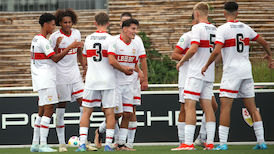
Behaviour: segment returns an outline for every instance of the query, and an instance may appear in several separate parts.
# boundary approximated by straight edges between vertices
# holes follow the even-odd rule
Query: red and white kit
[[[78,98],[81,98],[83,94],[83,83],[80,72],[77,60],[77,52],[78,48],[73,48],[75,49],[70,49],[70,50],[66,56],[57,63],[57,90],[60,102],[73,101]],[[63,38],[58,48],[58,52],[60,52],[63,50],[76,40],[76,41],[80,42],[81,40],[81,35],[79,31],[80,30],[74,29],[72,27],[70,35],[68,35],[64,34],[61,30],[59,30],[53,33],[50,37],[50,41],[52,48],[55,48],[58,37],[63,37]]]
[[[216,30],[217,28],[213,25],[209,23],[200,23],[198,24],[197,24],[192,27],[192,31],[191,44],[195,43],[199,45],[198,51],[195,54],[189,61],[189,65],[186,82],[185,84],[184,97],[186,99],[190,99],[198,101],[200,99],[199,98],[212,100],[211,99],[213,91],[214,73],[214,71],[215,63],[211,64],[208,69],[205,73],[205,77],[201,73],[201,69],[206,63],[209,58],[214,46],[215,36]]]
[[[183,64],[183,65],[179,67],[178,86],[179,90],[179,102],[184,103],[185,103],[184,96],[184,88],[187,75],[189,63],[188,61]],[[183,34],[180,38],[176,46],[181,52],[182,50],[183,55],[185,55],[187,51],[190,47],[191,43],[191,31],[188,32]]]
[[[58,103],[58,99],[56,89],[56,63],[52,61],[49,57],[55,54],[55,53],[46,37],[40,34],[38,34],[33,38],[30,51],[31,51],[31,69],[32,81],[33,91],[38,91],[39,99],[39,106]]]
[[[243,98],[249,98],[255,96],[254,91],[254,82],[252,76],[252,71],[251,64],[249,60],[249,50],[250,40],[255,41],[259,36],[252,28],[245,24],[241,22],[235,21],[229,21],[218,28],[216,35],[216,43],[223,45],[222,52],[221,50],[223,62],[223,72],[221,84],[220,89],[220,97],[225,97],[234,98],[238,97]]]
[[[116,80],[114,71],[113,67],[109,64],[108,55],[108,49],[109,45],[113,38],[112,36],[107,33],[103,31],[98,31],[86,37],[84,46],[83,55],[87,57],[87,62],[88,66],[85,83],[85,87],[82,105],[86,107],[100,107],[102,102],[103,108],[114,108],[116,105],[116,94],[115,88]]]
[[[140,78],[138,77],[138,73],[136,72],[135,71],[133,75],[135,76],[135,77],[133,81],[134,86],[133,90],[134,96],[133,105],[141,105],[141,91]],[[139,45],[141,53],[146,53],[145,50],[143,42],[141,38],[137,35],[136,35],[134,39],[135,40],[139,43]],[[138,66],[139,64],[141,62],[138,62]]]
[[[134,39],[129,43],[125,43],[122,39],[120,35],[118,36],[120,37],[115,37],[115,38],[110,46],[107,53],[115,55],[117,60],[121,65],[128,66],[134,68],[135,68],[136,63],[138,63],[139,58],[143,57],[147,56],[146,55],[145,51],[141,49],[140,44],[139,46],[140,43]],[[117,81],[117,87],[116,85],[117,91],[117,105],[121,106],[121,102],[123,107],[123,111],[119,110],[114,112],[118,113],[126,111],[127,112],[132,112],[133,110],[133,96],[134,98],[133,91],[134,85],[132,84],[134,80],[134,75],[127,75],[120,71],[116,69],[114,69]]]

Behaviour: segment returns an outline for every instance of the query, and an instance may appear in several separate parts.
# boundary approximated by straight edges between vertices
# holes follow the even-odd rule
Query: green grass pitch
[[[201,148],[197,148],[197,150],[193,151],[172,151],[171,153],[170,149],[175,147],[177,146],[137,146],[135,147],[137,151],[133,152],[121,151],[116,151],[113,153],[120,154],[132,153],[137,154],[166,154],[181,153],[185,154],[196,153],[201,153],[206,154],[210,153],[210,154],[214,153],[225,154],[268,154],[274,154],[274,145],[268,145],[268,149],[264,150],[254,150],[252,149],[253,145],[229,145],[229,150],[223,151],[205,151]],[[0,154],[29,154],[32,152],[29,152],[29,148],[15,148],[11,149],[7,148],[4,149],[0,148]],[[69,151],[63,154],[75,154],[75,152],[74,152],[76,148],[68,148]],[[88,153],[101,154],[105,154],[107,153],[103,151],[103,149],[98,150],[100,151],[94,152],[86,152]],[[58,153],[57,151],[56,154]],[[54,154],[56,153],[51,153]]]

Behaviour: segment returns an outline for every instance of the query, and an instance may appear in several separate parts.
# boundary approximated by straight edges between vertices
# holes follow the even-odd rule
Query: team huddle
[[[47,140],[51,118],[56,104],[56,128],[59,144],[59,152],[66,152],[64,115],[67,102],[77,101],[80,109],[80,124],[79,133],[80,143],[76,152],[91,150],[95,151],[102,146],[102,134],[106,134],[104,151],[120,150],[125,151],[134,151],[133,146],[137,124],[136,113],[136,106],[141,105],[141,90],[146,90],[148,86],[146,54],[142,39],[136,34],[140,23],[129,13],[122,13],[120,20],[121,31],[119,35],[113,36],[107,33],[109,22],[109,16],[102,12],[95,15],[95,21],[96,31],[86,37],[85,42],[81,42],[81,32],[71,27],[77,23],[77,16],[72,9],[56,10],[55,16],[46,12],[40,16],[41,33],[33,38],[31,46],[31,69],[33,90],[38,92],[39,99],[38,104],[38,116],[35,120],[32,145],[30,149],[31,152],[54,152],[58,151],[47,145]],[[206,150],[226,150],[230,119],[230,112],[234,98],[242,98],[254,122],[254,129],[258,143],[254,149],[265,149],[263,124],[260,114],[257,110],[254,99],[254,84],[251,72],[251,66],[248,56],[250,39],[262,44],[268,55],[265,57],[271,62],[270,48],[265,40],[246,24],[236,21],[238,6],[236,2],[226,2],[225,7],[225,16],[228,22],[218,28],[208,22],[208,4],[203,1],[194,5],[192,22],[193,26],[191,31],[184,34],[180,39],[172,55],[173,59],[180,60],[176,67],[179,71],[179,100],[181,104],[178,126],[178,134],[180,146],[170,150],[194,150],[193,141],[196,122],[196,101],[200,102],[204,112],[202,124],[199,135],[194,144],[204,146]],[[223,60],[224,70],[220,90],[221,110],[219,131],[220,145],[214,148],[214,138],[216,126],[215,112],[218,107],[213,93],[214,71],[214,63],[219,61]],[[90,124],[90,118],[94,107],[101,107],[106,119],[94,133],[95,137],[94,143],[96,147],[91,146],[87,138]],[[84,83],[77,63],[80,63],[84,71]],[[53,33],[55,26],[60,26],[60,29]],[[121,124],[117,122],[122,117]],[[49,40],[45,38],[50,35]]]

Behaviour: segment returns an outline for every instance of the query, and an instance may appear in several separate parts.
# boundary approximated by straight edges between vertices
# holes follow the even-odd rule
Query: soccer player
[[[220,26],[217,31],[216,36],[215,48],[207,62],[200,72],[203,74],[208,73],[208,68],[212,66],[211,63],[213,63],[216,57],[221,53],[223,60],[223,72],[220,90],[221,111],[220,112],[219,137],[221,144],[214,150],[227,150],[227,140],[229,131],[230,121],[230,114],[233,101],[234,98],[242,98],[243,101],[254,122],[253,125],[258,144],[252,149],[266,149],[267,147],[265,143],[264,136],[264,131],[262,119],[260,114],[256,107],[255,103],[254,82],[252,77],[251,64],[249,60],[249,48],[250,40],[256,41],[263,46],[268,56],[271,57],[271,51],[269,46],[264,39],[255,32],[252,28],[245,24],[236,20],[238,13],[238,4],[235,2],[227,2],[224,6],[224,15],[226,19],[227,23]]]
[[[119,37],[115,37],[112,46],[111,44],[108,50],[109,54],[109,59],[110,63],[115,69],[116,76],[117,80],[117,103],[122,104],[123,108],[122,109],[123,114],[119,132],[118,143],[118,148],[116,149],[123,150],[135,150],[126,146],[125,145],[126,141],[128,132],[128,127],[130,118],[133,111],[133,89],[134,87],[132,83],[134,79],[133,70],[137,72],[139,71],[137,65],[139,59],[145,55],[145,51],[141,49],[139,43],[134,39],[137,32],[138,27],[139,23],[136,19],[129,19],[124,21],[122,25],[122,31]]]
[[[212,106],[211,102],[213,90],[214,74],[214,65],[211,66],[210,69],[204,77],[200,72],[201,67],[206,63],[206,58],[208,58],[213,49],[214,41],[215,37],[216,27],[208,22],[208,4],[204,2],[198,2],[194,7],[194,17],[199,23],[193,26],[192,29],[191,47],[190,48],[179,62],[177,65],[177,69],[185,62],[189,60],[189,66],[185,86],[184,92],[185,106],[186,115],[185,122],[186,120],[185,131],[185,142],[182,146],[181,150],[195,150],[193,143],[193,139],[195,130],[196,122],[196,101],[199,101],[199,98],[206,118],[206,124],[207,140],[205,144],[205,149],[210,151],[214,147],[213,143],[215,132],[216,123],[215,116]]]
[[[110,64],[108,58],[108,52],[107,52],[112,36],[106,32],[109,25],[109,17],[106,13],[102,12],[95,15],[95,24],[97,28],[97,31],[90,35],[86,37],[83,53],[87,60],[88,66],[87,74],[86,75],[85,86],[82,105],[83,105],[83,114],[80,123],[80,131],[79,129],[80,137],[80,146],[75,152],[86,151],[86,145],[85,143],[87,139],[88,131],[90,123],[90,117],[93,111],[93,107],[100,107],[102,102],[102,106],[106,119],[106,142],[105,151],[112,151],[114,150],[111,145],[113,140],[115,123],[114,107],[116,107],[116,95],[115,85],[116,83],[114,69]]]
[[[146,55],[142,55],[144,56],[140,57],[140,61],[142,72],[140,69],[139,74],[136,72],[133,73],[134,77],[133,83],[134,85],[133,92],[134,90],[133,107],[133,112],[131,115],[130,121],[129,122],[129,126],[127,138],[127,142],[126,146],[130,147],[128,148],[133,148],[133,142],[134,142],[137,125],[136,110],[136,106],[141,105],[141,89],[145,91],[148,87],[147,74],[147,68]],[[96,147],[100,148],[101,147],[102,135],[105,131],[105,120],[95,132],[95,138],[94,142],[96,146]],[[121,14],[120,21],[120,25],[122,28],[122,23],[126,20],[131,19],[132,17],[131,13],[127,12],[125,12]],[[140,47],[143,53],[144,52],[145,54],[145,49],[141,38],[137,35],[136,34],[134,39],[138,42]],[[115,132],[119,131],[119,127],[116,123]],[[118,137],[118,134],[116,132],[115,135],[115,141]],[[119,115],[120,114],[117,114],[116,119],[118,122]],[[120,35],[116,35],[118,36],[114,36],[119,38]],[[141,86],[140,88],[140,84],[141,82]]]
[[[59,152],[66,152],[65,132],[64,117],[66,102],[71,102],[76,99],[80,107],[80,118],[82,114],[82,109],[81,105],[82,101],[83,89],[84,86],[78,65],[77,60],[80,62],[84,70],[86,70],[86,66],[83,61],[82,54],[82,48],[75,48],[70,50],[68,54],[61,60],[57,64],[57,93],[59,98],[59,102],[56,108],[56,130],[59,142]],[[77,16],[75,12],[71,9],[64,10],[57,10],[55,14],[56,18],[56,25],[62,27],[52,34],[49,39],[51,44],[52,48],[54,48],[57,53],[63,50],[76,40],[81,43],[81,35],[79,30],[73,28],[71,27],[77,23]]]
[[[52,33],[55,28],[55,16],[49,13],[45,13],[40,16],[39,21],[40,26],[41,24],[41,33],[35,36],[32,41],[31,46],[31,70],[33,89],[34,91],[38,91],[39,101],[39,116],[36,118],[35,123],[33,139],[32,145],[30,149],[31,152],[56,152],[57,150],[50,148],[47,144],[47,138],[49,131],[49,127],[54,108],[54,104],[58,104],[58,100],[56,88],[56,63],[61,60],[64,56],[68,54],[69,50],[74,48],[81,47],[81,43],[76,41],[73,42],[66,48],[61,52],[56,54],[55,53],[49,42],[46,38],[46,36]],[[39,137],[40,139],[40,147],[39,144]]]

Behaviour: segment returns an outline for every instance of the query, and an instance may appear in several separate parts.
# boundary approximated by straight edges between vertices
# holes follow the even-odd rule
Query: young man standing
[[[255,105],[254,80],[253,82],[251,64],[249,60],[249,46],[250,40],[256,41],[262,45],[267,53],[267,57],[270,62],[271,60],[271,51],[269,46],[264,39],[255,32],[252,28],[245,24],[236,20],[238,13],[238,4],[235,2],[227,2],[224,6],[225,11],[224,14],[227,22],[218,28],[216,35],[216,44],[215,48],[207,62],[202,69],[201,74],[207,73],[208,69],[220,53],[222,54],[223,62],[223,72],[221,84],[220,89],[220,97],[221,105],[220,120],[219,131],[220,145],[214,150],[227,150],[227,140],[229,131],[230,121],[230,114],[234,97],[235,98],[242,98],[243,101],[254,122],[254,130],[258,144],[252,149],[266,149],[267,147],[265,143],[264,136],[264,130],[261,116]]]
[[[82,102],[83,110],[83,114],[80,123],[80,128],[79,132],[80,136],[80,145],[76,152],[86,151],[86,143],[90,121],[90,117],[93,111],[93,107],[100,107],[102,102],[102,106],[106,119],[106,140],[105,151],[112,151],[114,150],[111,145],[113,140],[115,123],[114,107],[116,107],[116,91],[115,89],[116,79],[113,67],[109,63],[107,50],[109,46],[112,36],[107,33],[106,31],[109,24],[109,18],[107,14],[102,12],[103,13],[98,13],[95,17],[95,24],[97,28],[96,32],[86,37],[83,53],[86,58],[88,65],[87,73],[86,76],[84,93]]]
[[[62,59],[67,53],[68,55],[69,50],[74,48],[81,47],[81,43],[75,41],[61,52],[56,55],[54,51],[51,47],[49,42],[46,38],[46,36],[52,33],[55,28],[55,16],[49,13],[45,13],[40,16],[39,21],[40,26],[41,24],[41,33],[35,36],[32,41],[31,48],[31,70],[33,89],[34,91],[38,91],[39,101],[39,116],[36,118],[35,123],[32,147],[31,145],[30,152],[56,152],[57,150],[50,148],[47,144],[47,139],[49,131],[49,127],[51,119],[53,113],[54,105],[58,103],[58,100],[56,88],[56,63]],[[39,137],[40,139],[40,147],[39,144]]]
[[[115,69],[116,76],[117,80],[117,104],[121,104],[123,113],[122,120],[119,132],[118,143],[118,149],[121,150],[134,150],[125,146],[126,141],[128,132],[128,127],[130,118],[133,111],[133,84],[134,76],[133,74],[134,68],[137,73],[139,71],[137,65],[138,61],[140,57],[144,57],[145,51],[141,50],[138,42],[134,39],[137,32],[138,27],[139,23],[136,19],[129,19],[124,21],[122,25],[122,31],[120,35],[114,39],[113,43],[110,46],[108,51],[109,53],[109,59],[110,63]]]
[[[208,4],[204,2],[200,2],[194,6],[194,19],[200,22],[192,27],[192,33],[191,46],[185,56],[181,59],[177,65],[177,69],[185,62],[189,60],[189,64],[188,73],[185,85],[184,93],[185,105],[186,116],[185,135],[185,142],[182,146],[181,150],[195,150],[193,143],[193,139],[196,125],[196,101],[199,101],[199,98],[204,111],[206,119],[206,124],[207,140],[205,146],[205,150],[210,150],[214,147],[213,143],[215,132],[216,123],[215,116],[212,106],[211,102],[213,90],[214,74],[214,65],[210,66],[210,71],[204,76],[201,75],[200,70],[202,66],[206,63],[206,60],[210,55],[213,49],[214,41],[215,37],[216,27],[208,22]]]

